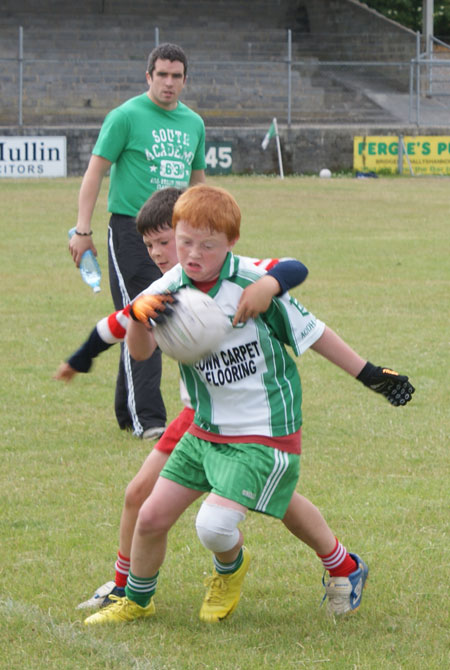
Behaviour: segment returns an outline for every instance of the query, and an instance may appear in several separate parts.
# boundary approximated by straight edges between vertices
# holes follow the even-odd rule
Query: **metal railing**
[[[399,92],[403,89],[408,98],[408,112],[406,121],[411,124],[421,125],[424,99],[450,97],[450,46],[433,37],[433,43],[444,49],[448,49],[449,58],[434,58],[432,48],[422,53],[420,48],[421,36],[417,32],[416,49],[416,57],[408,61],[327,61],[319,59],[295,60],[291,30],[287,30],[285,44],[277,44],[271,53],[270,60],[265,61],[260,57],[252,61],[252,45],[248,46],[246,66],[254,62],[255,72],[257,67],[266,66],[268,73],[271,68],[285,68],[283,77],[282,96],[285,100],[283,117],[280,121],[290,127],[298,116],[296,112],[299,102],[298,79],[310,70],[325,76],[334,84],[349,87],[356,91],[358,86],[367,93],[374,82],[373,94],[374,105],[381,96],[384,84],[386,96]],[[30,90],[33,84],[23,76],[27,65],[38,62],[57,63],[56,59],[25,59],[24,54],[24,37],[23,28],[19,27],[17,57],[0,60],[17,66],[17,120],[19,127],[24,125],[24,109],[25,85]],[[207,84],[208,68],[215,69],[237,68],[244,63],[238,60],[198,62],[190,62],[191,71],[201,66],[202,74],[205,78],[202,82]],[[72,64],[124,63],[124,61],[77,59]],[[154,28],[154,44],[159,45],[159,28]],[[268,107],[268,116],[272,116],[272,111]],[[60,60],[62,67],[66,64]]]
[[[450,45],[430,35],[430,42],[426,47],[425,51],[421,53],[421,34],[416,32],[416,57],[410,62],[410,82],[409,93],[410,97],[409,114],[409,122],[420,126],[422,114],[422,98],[442,98],[450,97]],[[438,58],[434,57],[435,50],[434,45],[443,47],[449,58]],[[443,105],[448,113],[448,124],[450,124],[450,107]],[[443,79],[435,79],[436,69]],[[413,118],[413,110],[415,110],[415,118]]]

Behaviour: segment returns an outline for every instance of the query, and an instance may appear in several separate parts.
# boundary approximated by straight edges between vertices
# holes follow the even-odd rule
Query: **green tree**
[[[445,2],[435,2],[434,7],[434,35],[450,43],[450,0],[445,0]]]
[[[368,0],[364,3],[389,18],[394,20],[415,31],[422,31],[422,0]],[[434,35],[442,39],[450,40],[450,0],[435,0],[434,5]]]

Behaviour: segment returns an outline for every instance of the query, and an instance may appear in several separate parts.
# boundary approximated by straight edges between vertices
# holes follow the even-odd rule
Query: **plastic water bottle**
[[[101,270],[96,257],[90,248],[83,253],[79,267],[81,276],[85,283],[86,283],[92,288],[94,293],[98,293],[101,289],[100,285],[101,277]],[[75,233],[76,228],[74,227],[69,230],[69,239],[71,239]]]

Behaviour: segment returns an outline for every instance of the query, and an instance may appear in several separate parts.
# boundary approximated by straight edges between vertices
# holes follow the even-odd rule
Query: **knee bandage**
[[[214,504],[203,502],[198,513],[196,520],[196,528],[198,536],[204,547],[216,553],[220,553],[225,552],[233,548],[238,543],[239,537],[239,532],[237,525],[245,519],[245,514],[235,509],[229,508]]]

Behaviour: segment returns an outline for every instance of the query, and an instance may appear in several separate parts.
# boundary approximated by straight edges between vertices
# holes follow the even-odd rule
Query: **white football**
[[[324,168],[320,170],[319,175],[322,178],[330,178],[331,176],[331,172],[329,169],[325,168]]]
[[[186,287],[181,289],[174,294],[176,302],[169,307],[174,311],[159,324],[155,324],[153,331],[156,341],[162,352],[182,363],[190,364],[198,361],[208,355],[218,347],[231,327],[231,322],[222,310],[210,296],[199,290]]]

